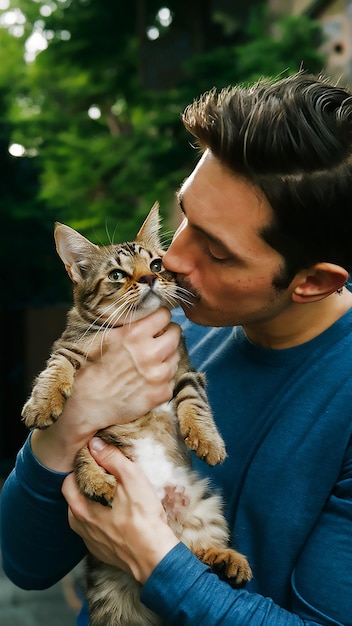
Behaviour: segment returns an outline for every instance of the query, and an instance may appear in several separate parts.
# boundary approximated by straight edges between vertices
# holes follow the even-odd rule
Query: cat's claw
[[[81,492],[89,499],[93,501],[98,502],[103,505],[111,508],[113,503],[116,487],[116,479],[111,476],[107,476],[107,478],[102,485],[98,485],[97,482],[93,485],[85,483],[83,490],[81,485],[79,485]]]
[[[101,503],[105,506],[111,507],[114,499],[116,488],[116,478],[110,474],[106,473],[104,469],[97,465],[89,453],[88,448],[82,448],[77,454],[74,461],[74,470],[77,484],[81,493],[90,500]]]
[[[44,386],[39,385],[34,388],[31,398],[26,403],[22,411],[22,417],[27,428],[32,429],[36,428],[41,429],[45,429],[52,425],[62,414],[66,399],[70,397],[72,393],[72,384],[68,382],[63,382],[55,388],[53,388],[50,396]]]
[[[225,460],[226,456],[225,446],[219,441],[217,446],[215,441],[210,442],[204,441],[200,441],[196,438],[188,436],[185,440],[187,447],[195,452],[198,457],[205,461],[208,465],[213,466],[221,463]]]
[[[224,442],[218,433],[215,431],[211,433],[212,437],[205,437],[205,433],[201,431],[201,428],[197,428],[192,425],[186,432],[181,432],[187,447],[195,452],[197,456],[212,466],[223,462],[227,456]]]
[[[28,429],[32,430],[36,428],[43,430],[49,427],[56,422],[62,411],[57,414],[53,413],[38,412],[35,408],[33,410],[28,402],[24,408],[22,412],[22,419],[24,423]]]
[[[235,550],[230,548],[210,548],[206,550],[198,551],[196,554],[200,560],[210,566],[213,571],[218,574],[221,579],[229,581],[233,586],[242,587],[246,585],[252,578],[252,572],[246,557]]]

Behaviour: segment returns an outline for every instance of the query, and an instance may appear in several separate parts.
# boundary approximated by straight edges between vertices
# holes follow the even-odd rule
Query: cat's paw
[[[65,401],[72,394],[72,385],[64,384],[48,392],[45,391],[44,393],[34,390],[31,397],[24,406],[22,412],[22,418],[27,428],[32,429],[36,428],[41,429],[45,429],[52,425],[60,416],[63,410]]]
[[[227,456],[224,442],[216,430],[212,429],[210,431],[200,423],[193,420],[192,422],[184,421],[181,427],[181,433],[188,448],[196,453],[197,456],[212,466],[223,462]]]
[[[74,463],[74,471],[77,484],[81,493],[90,500],[101,503],[105,506],[111,507],[114,499],[116,488],[116,478],[105,471],[102,467],[98,466],[85,447],[76,456]]]
[[[96,475],[93,483],[85,483],[83,490],[80,483],[80,490],[87,498],[91,500],[99,503],[105,506],[112,507],[116,489],[116,479],[112,476],[105,473],[105,476],[97,480]]]
[[[230,548],[212,548],[196,552],[196,556],[203,562],[210,566],[213,571],[222,579],[227,581],[232,585],[239,588],[244,586],[252,579],[252,572],[250,566],[246,557],[235,550]]]

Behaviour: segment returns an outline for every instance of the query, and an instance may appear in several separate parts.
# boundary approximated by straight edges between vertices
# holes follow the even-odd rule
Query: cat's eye
[[[162,259],[160,258],[156,258],[158,259],[155,259],[151,262],[150,267],[151,271],[155,272],[157,273],[161,271],[163,266],[162,263]]]
[[[126,277],[126,275],[124,271],[118,269],[114,269],[114,270],[110,272],[109,276],[108,276],[110,280],[115,282],[120,281],[124,278]]]

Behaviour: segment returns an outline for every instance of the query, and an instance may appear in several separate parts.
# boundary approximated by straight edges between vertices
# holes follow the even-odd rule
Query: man
[[[78,373],[73,395],[59,421],[46,431],[36,432],[20,453],[15,470],[5,486],[2,501],[4,569],[20,586],[41,588],[59,580],[89,550],[104,561],[127,568],[142,583],[141,600],[171,625],[254,626],[352,625],[352,418],[351,395],[352,355],[352,296],[345,284],[352,267],[352,102],[349,92],[301,74],[281,81],[206,94],[186,110],[183,121],[202,148],[202,158],[177,195],[184,218],[165,257],[165,267],[177,273],[178,283],[193,292],[195,303],[183,325],[193,364],[207,373],[209,397],[229,455],[223,466],[210,469],[195,458],[194,466],[222,490],[235,547],[247,555],[255,576],[244,590],[235,590],[219,579],[176,539],[166,522],[162,507],[141,470],[117,451],[92,438],[97,429],[116,421],[129,421],[173,395],[170,382],[176,366],[179,328],[164,309],[126,329],[112,330],[103,360],[97,359]],[[96,461],[117,477],[118,485],[112,510],[85,500],[78,492],[70,471],[75,452],[87,442]],[[60,492],[61,487],[69,506],[69,527],[66,521],[67,505]]]

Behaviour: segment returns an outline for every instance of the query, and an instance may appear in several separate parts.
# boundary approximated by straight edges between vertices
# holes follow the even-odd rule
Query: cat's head
[[[181,294],[183,290],[176,285],[174,275],[163,267],[162,259],[164,254],[159,237],[160,219],[157,202],[152,208],[139,231],[134,241],[106,246],[97,246],[70,227],[56,222],[55,237],[57,250],[74,285],[75,304],[79,311],[100,325],[117,326],[146,316],[161,306],[165,306],[170,309],[178,305],[182,298]]]

